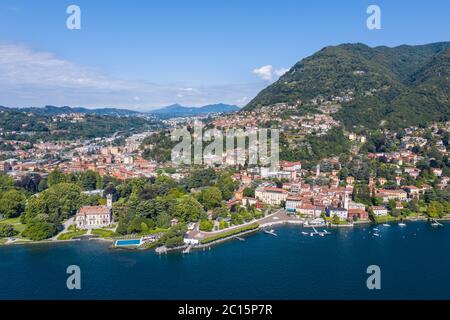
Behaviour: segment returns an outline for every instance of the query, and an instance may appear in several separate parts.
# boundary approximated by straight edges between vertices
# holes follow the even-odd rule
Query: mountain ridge
[[[391,48],[384,46],[371,47],[360,43],[325,47],[313,55],[299,61],[284,75],[277,81],[260,92],[242,111],[249,111],[265,106],[281,103],[296,105],[304,105],[317,96],[327,96],[338,95],[351,89],[355,95],[352,101],[342,104],[342,108],[335,116],[347,126],[361,125],[375,127],[385,120],[391,125],[396,124],[414,125],[450,116],[450,100],[447,93],[450,86],[450,42],[439,42],[425,45],[413,46],[403,45]]]
[[[140,111],[127,109],[106,107],[90,109],[83,107],[57,106],[49,105],[42,107],[24,107],[20,108],[16,107],[10,107],[0,106],[0,109],[7,110],[15,110],[21,112],[28,112],[43,116],[53,116],[70,113],[80,113],[92,115],[126,116],[154,115],[157,116],[191,116],[212,113],[223,113],[239,111],[240,109],[238,106],[221,103],[211,104],[200,107],[188,107],[178,104],[174,104],[164,107],[152,110],[144,111]]]
[[[149,111],[147,112],[155,115],[172,116],[190,116],[201,115],[211,113],[226,113],[238,111],[241,109],[238,106],[221,103],[216,104],[211,104],[200,107],[188,107],[177,104],[169,105],[169,106]]]

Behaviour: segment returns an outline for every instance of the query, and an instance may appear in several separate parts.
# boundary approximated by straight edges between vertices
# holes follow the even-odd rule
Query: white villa
[[[282,201],[286,201],[288,195],[288,191],[283,189],[272,187],[266,187],[264,188],[260,188],[255,191],[255,197],[264,203],[272,205],[280,205]]]
[[[372,209],[375,216],[384,216],[388,214],[388,211],[386,207],[382,206],[373,206]]]
[[[85,206],[81,208],[76,215],[75,221],[77,228],[84,229],[89,229],[106,227],[112,224],[112,211],[111,213],[112,206],[112,195],[107,195],[107,206]]]

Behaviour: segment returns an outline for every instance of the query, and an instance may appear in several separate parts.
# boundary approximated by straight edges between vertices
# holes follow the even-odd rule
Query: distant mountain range
[[[362,126],[375,128],[383,124],[389,127],[403,127],[413,125],[425,125],[429,121],[450,120],[450,41],[430,44],[413,46],[405,45],[392,48],[384,46],[372,47],[359,43],[326,47],[313,55],[298,62],[277,81],[259,93],[243,110],[251,110],[278,103],[299,104],[299,108],[309,103],[311,99],[318,97],[342,96],[344,92],[352,91],[353,100],[343,103],[340,111],[333,116],[344,123],[347,127]]]
[[[114,108],[109,108],[89,109],[81,107],[71,107],[65,106],[61,107],[53,106],[47,106],[40,108],[36,107],[22,108],[16,110],[27,112],[31,112],[38,115],[47,116],[53,116],[62,114],[73,113],[93,114],[97,115],[120,116],[135,116],[141,114],[141,112],[131,110]]]
[[[200,107],[188,107],[177,104],[172,105],[154,110],[142,112],[138,111],[116,108],[105,108],[91,109],[80,107],[74,107],[64,106],[60,107],[54,106],[46,106],[41,108],[37,107],[19,108],[9,108],[24,112],[31,112],[37,115],[46,116],[52,116],[70,113],[79,113],[95,115],[122,116],[153,115],[162,118],[205,115],[212,113],[227,113],[241,110],[238,106],[219,103],[220,104],[213,104]]]
[[[149,113],[162,117],[174,117],[193,116],[204,115],[212,113],[228,113],[238,111],[241,109],[238,106],[219,103],[220,104],[214,104],[208,105],[201,107],[188,107],[177,104],[172,105],[162,108],[154,110],[149,111]]]

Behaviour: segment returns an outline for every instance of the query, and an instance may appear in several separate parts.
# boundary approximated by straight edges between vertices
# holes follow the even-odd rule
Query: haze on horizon
[[[370,30],[366,28],[366,9],[373,1],[354,0],[343,2],[321,0],[307,4],[292,0],[284,0],[268,3],[257,1],[215,1],[201,0],[193,2],[178,0],[143,2],[138,0],[109,2],[80,0],[75,2],[45,0],[37,2],[25,0],[3,0],[0,5],[0,105],[11,107],[38,107],[46,105],[95,107],[115,107],[144,111],[177,103],[188,106],[199,106],[221,102],[242,106],[249,102],[259,91],[274,81],[299,60],[329,45],[359,42],[372,46],[382,45],[423,44],[448,40],[449,26],[446,22],[450,4],[444,0],[436,1],[432,6],[424,2],[400,0],[393,3],[385,0],[375,1],[382,9],[382,30]],[[66,29],[67,7],[72,4],[80,6],[82,14],[81,30]]]

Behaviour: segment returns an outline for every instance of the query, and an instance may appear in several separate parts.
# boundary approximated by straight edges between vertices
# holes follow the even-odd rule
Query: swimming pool
[[[141,240],[139,239],[131,239],[127,240],[118,240],[115,242],[115,246],[140,246],[141,244]]]

